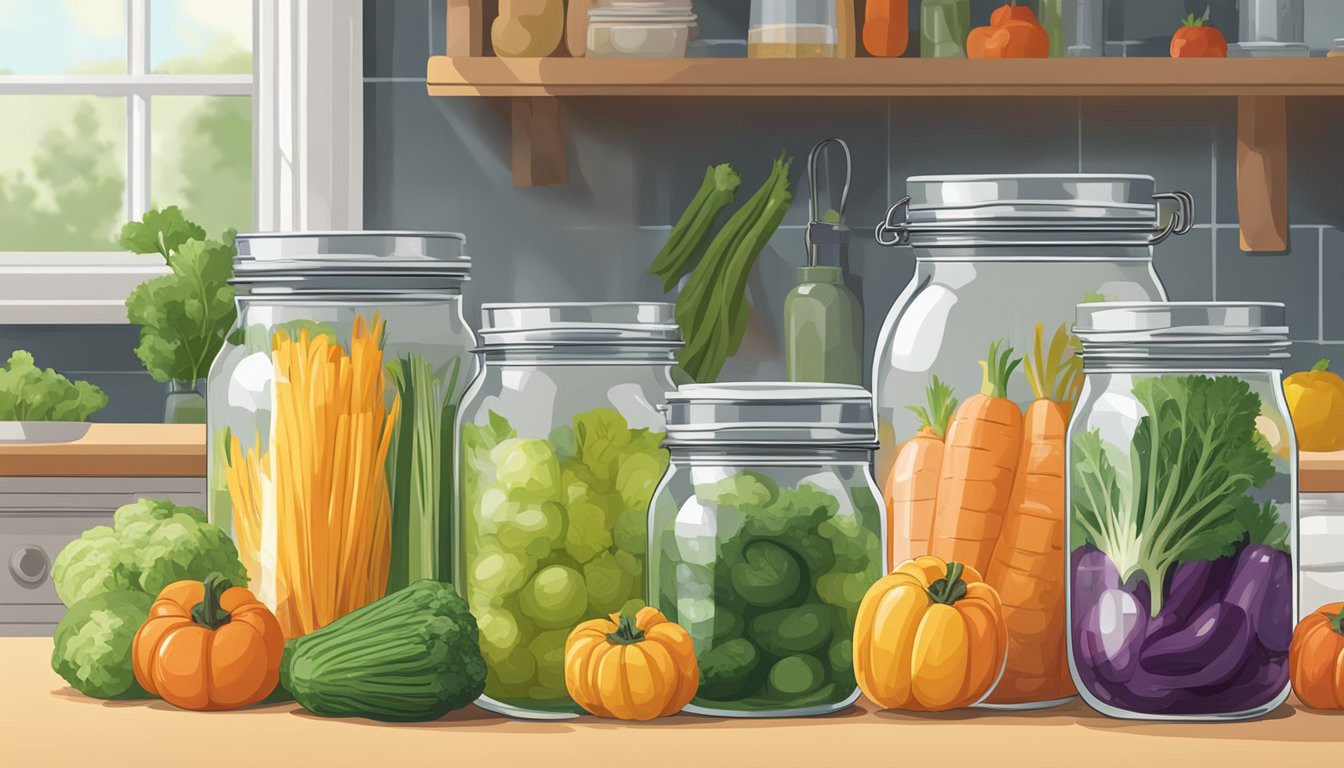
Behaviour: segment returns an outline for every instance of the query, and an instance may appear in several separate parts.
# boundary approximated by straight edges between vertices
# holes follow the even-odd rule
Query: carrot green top
[[[1070,405],[1076,402],[1081,392],[1083,380],[1083,360],[1077,356],[1078,341],[1068,333],[1065,324],[1061,324],[1056,331],[1047,350],[1043,349],[1044,324],[1038,322],[1035,328],[1033,352],[1027,355],[1025,371],[1035,399],[1046,399]]]
[[[934,374],[926,390],[927,408],[919,405],[911,405],[906,408],[918,417],[923,428],[928,428],[939,439],[944,438],[949,421],[958,404],[958,400],[953,394],[953,389]]]
[[[1014,350],[1003,339],[990,343],[988,359],[979,362],[983,372],[983,381],[981,394],[990,397],[1007,398],[1008,384],[1011,374],[1023,360],[1012,357]]]

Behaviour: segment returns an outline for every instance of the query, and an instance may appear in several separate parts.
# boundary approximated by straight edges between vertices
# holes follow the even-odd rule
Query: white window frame
[[[253,74],[223,75],[162,75],[149,73],[151,0],[126,0],[127,73],[114,75],[0,75],[0,95],[88,95],[126,98],[126,188],[124,212],[127,221],[139,219],[150,206],[151,97],[161,95],[248,96],[252,99],[254,212],[257,230],[358,229],[362,223],[363,196],[362,5],[359,0],[253,0]],[[145,279],[168,272],[160,257],[113,250],[88,252],[0,252],[0,325],[126,324],[124,301],[130,290]]]

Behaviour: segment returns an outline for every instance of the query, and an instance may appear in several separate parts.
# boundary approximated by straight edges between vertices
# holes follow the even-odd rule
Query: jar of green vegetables
[[[347,232],[239,235],[235,269],[238,320],[211,368],[208,400],[210,519],[232,533],[255,593],[276,612],[288,637],[303,635],[418,578],[448,579],[452,502],[452,432],[459,398],[476,372],[475,339],[462,314],[462,289],[470,270],[462,235],[447,233]]]
[[[883,513],[869,464],[876,441],[871,395],[861,387],[842,384],[763,382],[686,385],[667,396],[668,445],[672,461],[651,505],[649,548],[650,599],[653,605],[690,632],[700,666],[701,683],[686,712],[731,717],[780,717],[825,714],[848,707],[859,695],[853,668],[853,629],[861,598],[884,572]]]
[[[671,370],[681,342],[671,303],[606,303],[488,304],[483,307],[482,344],[484,367],[464,398],[459,421],[457,583],[479,624],[481,649],[490,669],[481,707],[513,716],[540,719],[569,718],[582,712],[567,693],[563,664],[566,638],[580,621],[634,608],[645,596],[646,518],[650,497],[668,462],[662,443],[665,423],[657,407],[672,385]]]

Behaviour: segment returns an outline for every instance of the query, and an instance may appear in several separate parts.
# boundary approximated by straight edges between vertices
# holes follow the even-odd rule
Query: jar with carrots
[[[873,383],[880,444],[875,466],[885,502],[890,564],[926,555],[965,564],[1000,593],[1009,637],[1004,675],[986,702],[990,706],[1025,708],[1061,703],[1076,694],[1067,667],[1065,591],[1065,431],[1082,382],[1077,340],[1068,333],[1076,304],[1087,300],[1148,301],[1166,298],[1152,263],[1153,246],[1167,236],[1188,230],[1191,204],[1185,194],[1155,195],[1151,176],[1057,175],[915,177],[907,180],[907,197],[894,204],[875,235],[883,245],[912,247],[916,272],[886,318],[876,349]],[[1177,206],[1158,206],[1168,198]]]

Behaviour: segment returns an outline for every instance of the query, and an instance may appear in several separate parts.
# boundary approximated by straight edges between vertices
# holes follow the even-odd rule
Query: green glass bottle
[[[798,269],[798,284],[785,299],[786,372],[789,380],[851,384],[859,384],[862,374],[862,357],[860,351],[862,336],[862,314],[858,298],[843,284],[843,270],[837,266],[803,266]]]
[[[970,20],[970,0],[923,0],[920,6],[920,56],[927,58],[966,58],[966,39],[971,29]]]

